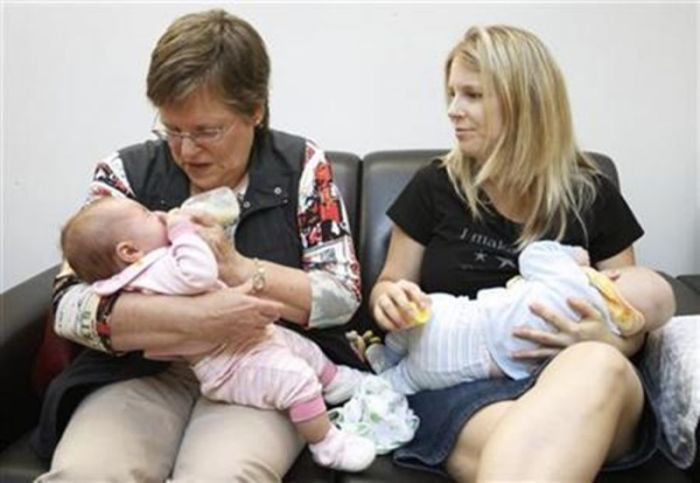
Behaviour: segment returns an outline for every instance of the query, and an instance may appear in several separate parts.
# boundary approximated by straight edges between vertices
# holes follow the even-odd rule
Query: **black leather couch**
[[[28,444],[29,431],[36,422],[40,400],[31,385],[32,369],[49,309],[51,283],[58,267],[52,267],[8,291],[0,296],[1,319],[0,328],[0,483],[28,482],[45,470],[46,466],[34,456]],[[442,151],[430,150],[373,152],[361,159],[352,153],[328,152],[333,164],[335,179],[345,199],[362,269],[362,279],[365,299],[381,269],[387,248],[390,223],[385,214],[386,209],[417,168]],[[309,483],[318,482],[352,483],[387,482],[445,482],[450,480],[445,476],[398,467],[386,456],[381,457],[365,472],[354,474],[341,473],[318,467],[311,461],[308,451],[304,451],[286,476],[284,481]],[[623,472],[601,473],[595,481],[601,483],[647,482],[686,483],[700,480],[696,466],[689,471],[675,469],[660,453],[640,467]],[[679,314],[700,313],[700,293],[694,290],[691,284],[668,276],[676,294]],[[617,183],[615,167],[607,157],[595,155],[600,167]],[[364,304],[352,322],[361,330],[371,325]],[[686,282],[691,282],[693,277],[685,277]]]

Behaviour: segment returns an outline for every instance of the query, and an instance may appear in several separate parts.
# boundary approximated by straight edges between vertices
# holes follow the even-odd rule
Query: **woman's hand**
[[[395,282],[387,281],[381,282],[384,286],[381,292],[374,301],[372,312],[375,320],[382,329],[389,331],[405,329],[414,325],[418,310],[426,310],[430,305],[430,298],[413,282],[402,279]]]
[[[241,255],[236,249],[234,244],[227,236],[223,229],[213,216],[201,211],[187,209],[182,211],[187,213],[191,218],[192,222],[196,225],[198,233],[210,247],[214,254],[219,268],[219,278],[230,286],[238,285],[247,279],[243,274],[248,274],[253,269],[249,268],[253,261]]]
[[[393,224],[385,264],[371,292],[370,299],[370,311],[378,325],[385,331],[392,331],[407,328],[414,324],[416,311],[427,309],[430,304],[430,298],[417,286],[425,247],[410,237],[397,226]]]
[[[531,341],[539,345],[538,349],[516,352],[513,357],[517,359],[544,359],[555,355],[563,349],[575,343],[583,341],[597,341],[607,343],[616,347],[627,356],[634,354],[640,348],[643,341],[643,335],[624,338],[618,336],[611,332],[598,311],[589,303],[581,299],[568,299],[569,306],[582,317],[579,321],[572,320],[538,303],[533,303],[530,308],[532,312],[540,317],[553,327],[554,332],[545,332],[526,327],[516,327],[513,333],[515,337]]]
[[[252,287],[248,283],[237,287],[225,288],[207,293],[197,301],[204,308],[207,315],[197,329],[198,333],[195,337],[199,339],[219,341],[223,338],[240,342],[258,340],[264,336],[265,327],[279,319],[281,315],[282,304],[248,295]]]
[[[228,340],[237,345],[251,344],[263,338],[266,326],[279,319],[283,307],[280,303],[251,296],[245,292],[249,288],[245,286],[225,288],[193,296],[147,295],[137,293],[125,292],[118,298],[111,317],[112,345],[115,351],[130,351],[134,350],[155,351],[195,341],[218,343]]]

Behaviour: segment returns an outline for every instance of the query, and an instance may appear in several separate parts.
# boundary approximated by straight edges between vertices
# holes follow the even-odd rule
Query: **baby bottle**
[[[183,202],[181,208],[190,208],[195,210],[202,211],[214,217],[219,224],[226,229],[235,225],[240,214],[240,208],[238,200],[233,190],[228,187],[222,187],[194,195]]]

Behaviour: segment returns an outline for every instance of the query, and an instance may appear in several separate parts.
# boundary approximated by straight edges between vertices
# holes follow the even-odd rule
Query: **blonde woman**
[[[644,233],[625,201],[576,146],[564,80],[553,58],[539,39],[527,31],[507,26],[472,27],[450,53],[446,65],[446,88],[449,117],[454,127],[456,146],[444,159],[436,160],[419,171],[387,212],[394,223],[387,259],[369,300],[372,312],[378,324],[388,332],[408,327],[414,311],[430,304],[426,293],[438,292],[474,296],[479,289],[504,285],[517,271],[517,256],[524,246],[535,240],[552,239],[586,248],[596,269],[611,269],[635,264],[632,244]],[[640,350],[645,335],[622,337],[612,334],[592,307],[579,300],[569,301],[582,320],[573,321],[540,304],[530,307],[556,330],[552,333],[517,327],[513,335],[538,343],[538,349],[512,354],[517,358],[543,361],[535,375],[521,380],[499,379],[465,383],[448,389],[420,392],[409,399],[422,422],[414,441],[394,454],[397,462],[445,470],[458,481],[592,481],[601,467],[625,467],[640,463],[656,449],[659,436],[654,411],[645,395],[642,376],[628,359]],[[668,305],[671,294],[664,291],[656,303]]]

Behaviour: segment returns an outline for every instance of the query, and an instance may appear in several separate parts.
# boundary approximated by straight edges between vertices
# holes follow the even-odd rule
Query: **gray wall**
[[[583,148],[605,152],[617,160],[624,193],[647,232],[636,246],[639,262],[676,274],[700,271],[700,256],[696,247],[700,238],[698,118],[698,6],[691,4],[446,4],[438,6],[415,4],[342,4],[322,5],[247,4],[229,5],[230,9],[251,21],[266,39],[273,62],[272,117],[274,127],[310,136],[327,149],[352,151],[361,155],[373,150],[446,147],[452,144],[442,96],[442,66],[446,53],[469,25],[476,23],[510,23],[533,30],[549,45],[567,77],[579,140]],[[144,96],[148,55],[160,33],[178,15],[205,7],[201,4],[11,4],[3,5],[2,42],[2,280],[1,292],[58,261],[57,234],[62,222],[81,204],[94,163],[118,148],[147,138],[154,113]]]

